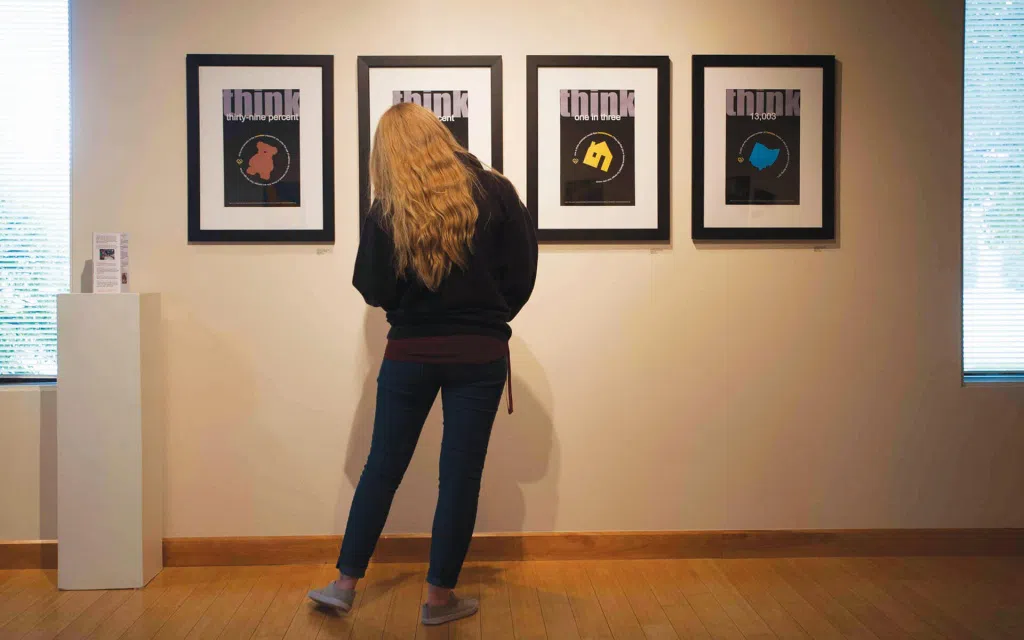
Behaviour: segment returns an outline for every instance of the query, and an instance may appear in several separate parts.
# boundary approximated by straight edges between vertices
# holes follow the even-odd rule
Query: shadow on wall
[[[492,435],[484,475],[476,529],[477,533],[532,531],[552,531],[555,525],[559,455],[551,418],[546,407],[551,408],[550,389],[539,365],[521,342],[513,339],[512,348],[513,389],[515,410],[513,415],[507,414],[507,395],[503,397]],[[438,465],[442,432],[441,407],[438,400],[428,417],[415,454],[394,501],[385,533],[430,533],[438,488]],[[371,308],[363,318],[368,361],[372,363],[354,419],[346,454],[345,473],[353,489],[357,484],[370,448],[376,400],[376,377],[386,344],[388,326],[382,313]],[[336,531],[344,532],[350,503],[347,499],[336,508]]]
[[[92,259],[85,261],[80,281],[80,293],[93,293],[93,269],[94,267]]]
[[[57,399],[55,387],[42,387],[40,391],[40,420],[39,511],[39,535],[41,540],[57,540]]]

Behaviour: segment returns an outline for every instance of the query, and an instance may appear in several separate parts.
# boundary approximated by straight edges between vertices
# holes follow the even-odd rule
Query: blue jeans
[[[425,364],[384,360],[379,373],[375,418],[370,453],[355,492],[337,566],[344,575],[358,578],[363,577],[388,516],[394,496],[413,456],[423,425],[439,391],[442,396],[444,427],[439,466],[439,495],[433,523],[428,583],[443,588],[455,588],[475,526],[482,474],[491,431],[506,380],[507,362],[505,358],[488,364]]]

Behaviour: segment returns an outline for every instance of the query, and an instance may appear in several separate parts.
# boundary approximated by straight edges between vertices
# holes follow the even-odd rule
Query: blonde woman
[[[511,383],[508,355],[509,323],[520,312],[533,291],[537,265],[537,243],[533,222],[512,185],[466,151],[431,111],[407,102],[390,108],[378,122],[370,162],[373,204],[363,224],[353,282],[369,305],[384,308],[391,328],[378,379],[376,412],[370,453],[355,492],[337,566],[339,579],[309,594],[315,602],[346,612],[352,608],[357,581],[363,577],[388,515],[394,495],[409,464],[425,420],[439,392],[442,398],[444,429],[440,461],[439,496],[433,524],[427,598],[422,611],[423,624],[442,624],[475,614],[479,603],[455,596],[454,591],[474,531],[481,480],[491,430],[506,382]]]

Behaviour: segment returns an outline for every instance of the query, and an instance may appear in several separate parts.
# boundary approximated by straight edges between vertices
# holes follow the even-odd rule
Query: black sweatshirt
[[[480,187],[474,189],[474,197],[479,213],[467,268],[461,269],[455,264],[436,292],[428,290],[411,270],[401,278],[396,272],[393,241],[390,231],[382,221],[380,204],[375,202],[363,222],[353,279],[353,283],[369,305],[385,309],[391,328],[388,339],[460,335],[483,335],[507,340],[511,335],[509,323],[520,311],[529,299],[535,284],[538,253],[535,226],[529,213],[509,181],[483,168],[475,158],[467,157],[462,160],[476,173]]]

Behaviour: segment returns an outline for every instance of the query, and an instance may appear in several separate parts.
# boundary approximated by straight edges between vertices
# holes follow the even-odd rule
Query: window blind
[[[966,0],[964,103],[963,276],[964,374],[1024,374],[1024,0]]]
[[[69,26],[68,0],[0,0],[0,382],[18,378],[54,377],[56,373],[56,295],[69,290],[70,169]]]

